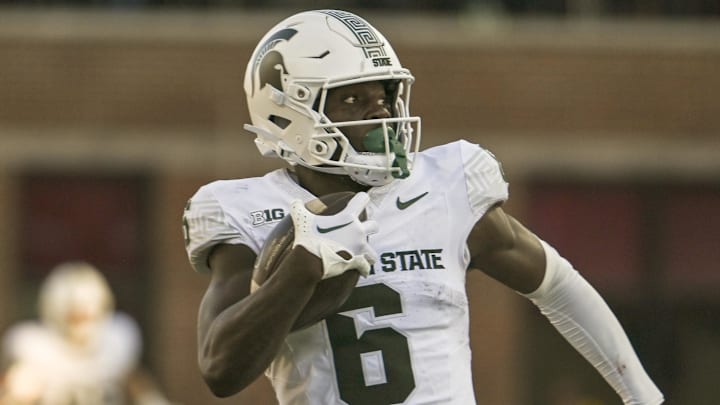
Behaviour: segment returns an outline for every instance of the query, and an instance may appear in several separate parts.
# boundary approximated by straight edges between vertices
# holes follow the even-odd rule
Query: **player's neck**
[[[354,181],[348,176],[338,175],[319,172],[300,166],[296,166],[293,175],[293,177],[298,184],[312,193],[313,195],[320,196],[338,192],[347,191],[357,192],[362,191],[366,191],[371,187],[362,185]]]

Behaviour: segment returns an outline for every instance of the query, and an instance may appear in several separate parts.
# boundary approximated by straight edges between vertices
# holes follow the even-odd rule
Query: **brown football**
[[[343,274],[320,281],[317,285],[314,293],[294,324],[292,330],[299,330],[318,322],[328,316],[336,313],[338,309],[349,297],[359,278],[359,272],[350,270]],[[294,237],[294,227],[291,215],[288,214],[278,223],[268,236],[262,249],[256,260],[252,276],[253,290],[263,284],[276,270],[278,265],[284,257],[292,248]],[[305,204],[308,210],[318,215],[331,215],[342,211],[355,193],[349,192],[342,192],[325,195]],[[360,216],[361,220],[365,220],[365,211]]]

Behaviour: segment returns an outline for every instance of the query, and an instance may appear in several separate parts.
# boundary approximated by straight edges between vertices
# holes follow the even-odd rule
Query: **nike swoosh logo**
[[[335,226],[324,228],[322,228],[319,226],[316,227],[318,232],[323,234],[327,233],[340,229],[349,225],[354,221],[350,221],[350,222],[343,224]]]
[[[430,192],[426,192],[424,193],[419,195],[407,201],[401,201],[399,197],[397,197],[396,201],[396,205],[398,209],[402,210],[406,209],[427,195]]]

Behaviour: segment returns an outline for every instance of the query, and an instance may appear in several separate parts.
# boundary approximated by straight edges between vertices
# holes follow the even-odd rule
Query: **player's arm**
[[[497,205],[489,210],[478,222],[473,228],[468,240],[471,256],[471,267],[479,269],[509,287],[521,293],[529,293],[537,289],[541,283],[545,272],[545,256],[539,240],[529,231]]]
[[[488,211],[473,228],[468,240],[471,256],[471,265],[528,297],[550,321],[557,330],[591,363],[620,396],[625,404],[659,404],[663,402],[663,396],[644,370],[619,322],[603,299],[557,251],[539,239],[516,220],[504,212],[501,207],[495,206]]]
[[[322,276],[320,259],[301,248],[293,249],[273,275],[256,291],[250,294],[250,284],[255,255],[251,249],[243,245],[220,244],[214,249],[209,258],[209,266],[211,270],[211,279],[200,306],[198,318],[198,359],[201,372],[206,382],[215,395],[223,397],[235,394],[253,382],[270,364],[299,314],[312,295],[315,286]]]

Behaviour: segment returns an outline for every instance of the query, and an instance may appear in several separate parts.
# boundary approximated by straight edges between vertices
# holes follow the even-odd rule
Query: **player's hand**
[[[366,276],[369,272],[371,265],[377,260],[377,254],[368,242],[368,237],[378,231],[378,225],[376,221],[372,220],[361,221],[359,217],[369,202],[369,196],[362,191],[353,196],[343,210],[333,215],[316,215],[309,211],[301,200],[294,200],[291,204],[290,212],[293,220],[295,234],[293,247],[300,245],[313,254],[321,258],[323,263],[323,279],[339,275],[350,269],[354,269]],[[340,255],[344,252],[345,257]]]

